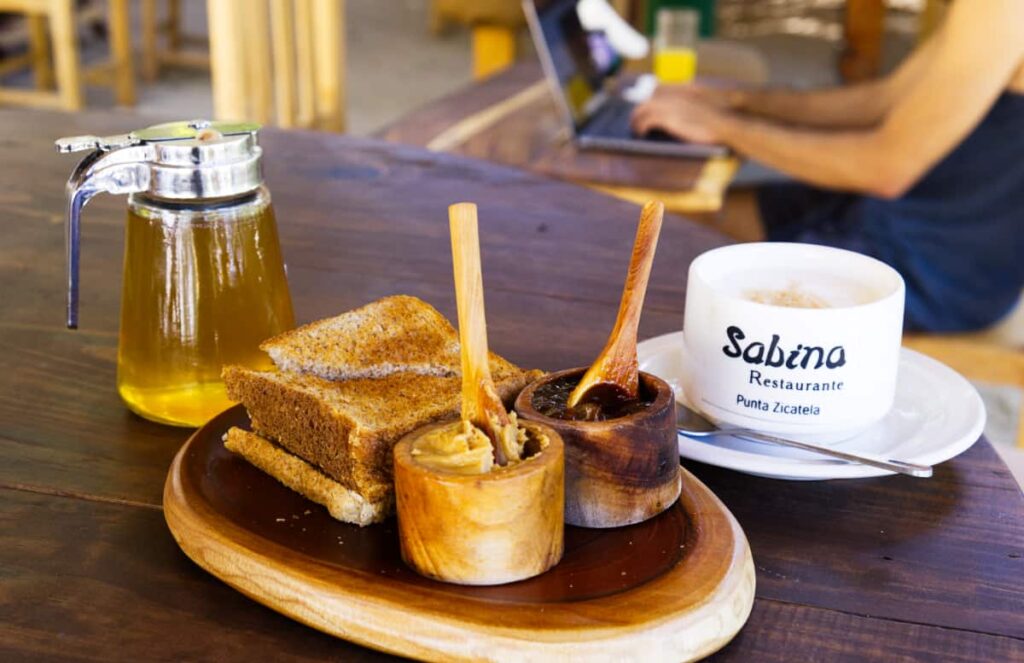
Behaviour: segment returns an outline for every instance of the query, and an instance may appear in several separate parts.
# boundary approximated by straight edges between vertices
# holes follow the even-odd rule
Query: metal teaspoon
[[[677,428],[680,433],[689,437],[698,438],[726,435],[800,449],[851,462],[870,466],[915,477],[925,478],[933,476],[933,467],[863,454],[854,454],[823,446],[782,438],[748,429],[736,427],[720,428],[697,412],[677,401]]]

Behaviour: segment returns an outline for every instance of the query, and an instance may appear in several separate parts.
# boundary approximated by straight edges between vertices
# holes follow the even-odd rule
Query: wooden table
[[[73,133],[113,133],[137,127],[140,119],[114,113],[70,115],[0,111],[0,229],[0,659],[251,660],[379,660],[383,655],[317,633],[256,604],[201,571],[178,550],[162,519],[161,492],[169,461],[190,432],[146,422],[123,409],[114,390],[124,199],[98,196],[86,211],[82,243],[82,330],[63,329],[63,184],[74,163],[52,151],[52,138]],[[551,369],[588,363],[597,354],[612,323],[638,212],[632,204],[509,168],[392,144],[320,134],[265,131],[267,178],[274,195],[299,320],[330,315],[392,292],[422,296],[455,317],[445,205],[466,198],[481,204],[484,267],[492,348],[521,364]],[[684,463],[730,507],[748,534],[757,569],[757,599],[748,625],[715,659],[725,661],[1024,660],[1024,497],[985,440],[939,468],[931,481],[902,477],[810,483],[767,480],[690,462]],[[671,332],[681,325],[687,263],[696,255],[726,240],[675,216],[665,223],[641,329],[642,337]]]
[[[422,146],[434,151],[450,152],[523,168],[540,174],[581,184],[639,204],[654,197],[662,200],[670,210],[685,212],[715,212],[722,206],[723,197],[739,163],[732,157],[697,159],[650,156],[576,149],[571,142],[551,92],[537,62],[523,62],[480,83],[475,83],[414,111],[379,133],[380,137],[396,142]]]

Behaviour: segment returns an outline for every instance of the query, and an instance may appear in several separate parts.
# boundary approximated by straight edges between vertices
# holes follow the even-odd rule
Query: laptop
[[[523,0],[524,13],[547,80],[552,87],[557,104],[576,145],[581,148],[658,155],[704,158],[727,153],[726,146],[690,143],[678,140],[660,132],[654,135],[638,136],[631,131],[630,120],[634,105],[614,92],[623,61],[602,32],[591,32],[583,28],[576,10],[577,0]]]

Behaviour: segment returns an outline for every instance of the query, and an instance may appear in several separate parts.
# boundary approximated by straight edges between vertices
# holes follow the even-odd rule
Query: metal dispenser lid
[[[69,186],[84,184],[87,179],[96,178],[95,187],[113,193],[146,192],[156,197],[179,200],[232,197],[251,191],[262,184],[261,158],[262,151],[257,142],[258,124],[194,120],[161,124],[124,134],[105,137],[81,136],[58,139],[56,146],[60,153],[93,150],[73,176]]]
[[[76,167],[67,184],[68,210],[66,228],[67,262],[67,326],[77,328],[80,227],[81,211],[87,202],[98,193],[147,193],[157,198],[176,200],[229,198],[250,192],[262,185],[261,150],[257,143],[258,124],[195,120],[157,125],[125,134],[105,137],[81,136],[62,138],[56,141],[57,151],[63,153],[90,151]]]

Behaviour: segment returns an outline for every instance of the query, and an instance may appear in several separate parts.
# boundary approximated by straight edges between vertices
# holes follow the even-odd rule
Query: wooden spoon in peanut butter
[[[477,208],[473,203],[459,203],[449,207],[450,228],[461,352],[462,386],[462,419],[468,421],[486,434],[493,445],[495,463],[504,466],[511,460],[519,460],[518,431],[516,423],[511,419],[495,389],[490,372],[479,246]]]
[[[637,331],[644,299],[664,214],[664,205],[657,201],[649,201],[642,209],[630,263],[616,322],[605,347],[570,395],[567,404],[570,409],[592,402],[599,404],[638,399],[639,375],[637,352]]]

